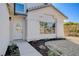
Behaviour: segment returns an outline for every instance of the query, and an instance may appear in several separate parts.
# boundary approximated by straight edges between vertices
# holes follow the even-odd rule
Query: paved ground
[[[77,44],[79,44],[79,37],[66,37],[68,40],[73,42]]]
[[[54,49],[58,50],[62,52],[62,55],[67,56],[79,56],[79,44],[76,44],[71,41],[67,40],[53,40],[55,41],[50,41],[45,43],[46,47],[47,45],[49,49],[54,50]]]
[[[20,40],[16,40],[12,42],[16,44],[17,44],[18,48],[19,47],[21,57],[22,56],[42,56],[37,50],[30,45],[27,41]]]

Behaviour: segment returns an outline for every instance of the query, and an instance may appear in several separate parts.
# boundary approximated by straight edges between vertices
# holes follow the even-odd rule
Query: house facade
[[[0,32],[1,32],[0,35],[0,48],[1,46],[0,51],[0,55],[4,55],[8,45],[10,41],[21,39],[21,40],[25,40],[29,42],[30,41],[40,40],[42,39],[46,40],[44,39],[59,38],[64,38],[64,29],[63,24],[65,19],[66,19],[68,18],[64,15],[53,6],[51,5],[53,4],[43,3],[26,3],[20,5],[25,7],[24,8],[24,13],[18,12],[17,11],[18,10],[23,11],[19,9],[19,7],[18,8],[16,11],[16,7],[17,3],[15,5],[12,3],[10,4],[0,4],[0,20],[1,18],[0,23],[0,29],[1,27]],[[20,7],[22,10],[23,7]]]

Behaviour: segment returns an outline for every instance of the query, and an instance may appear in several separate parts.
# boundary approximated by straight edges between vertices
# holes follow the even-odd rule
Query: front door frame
[[[13,20],[15,19],[11,20],[10,21],[10,38],[12,42],[12,40],[16,40],[18,39],[14,39],[13,34],[14,30],[13,32],[13,25],[16,20],[20,20],[22,21],[22,30],[23,28],[22,33],[22,39],[25,40],[25,19],[17,19]]]

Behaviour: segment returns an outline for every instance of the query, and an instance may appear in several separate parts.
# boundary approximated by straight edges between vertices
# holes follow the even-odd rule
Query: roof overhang
[[[57,11],[67,19],[69,18],[65,15],[54,6],[51,4],[50,5]]]

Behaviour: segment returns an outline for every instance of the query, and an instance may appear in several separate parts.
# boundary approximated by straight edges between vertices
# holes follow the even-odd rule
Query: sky
[[[67,19],[69,20],[65,20],[65,22],[69,21],[70,22],[79,22],[79,3],[54,3],[53,5],[60,11],[69,18]]]

